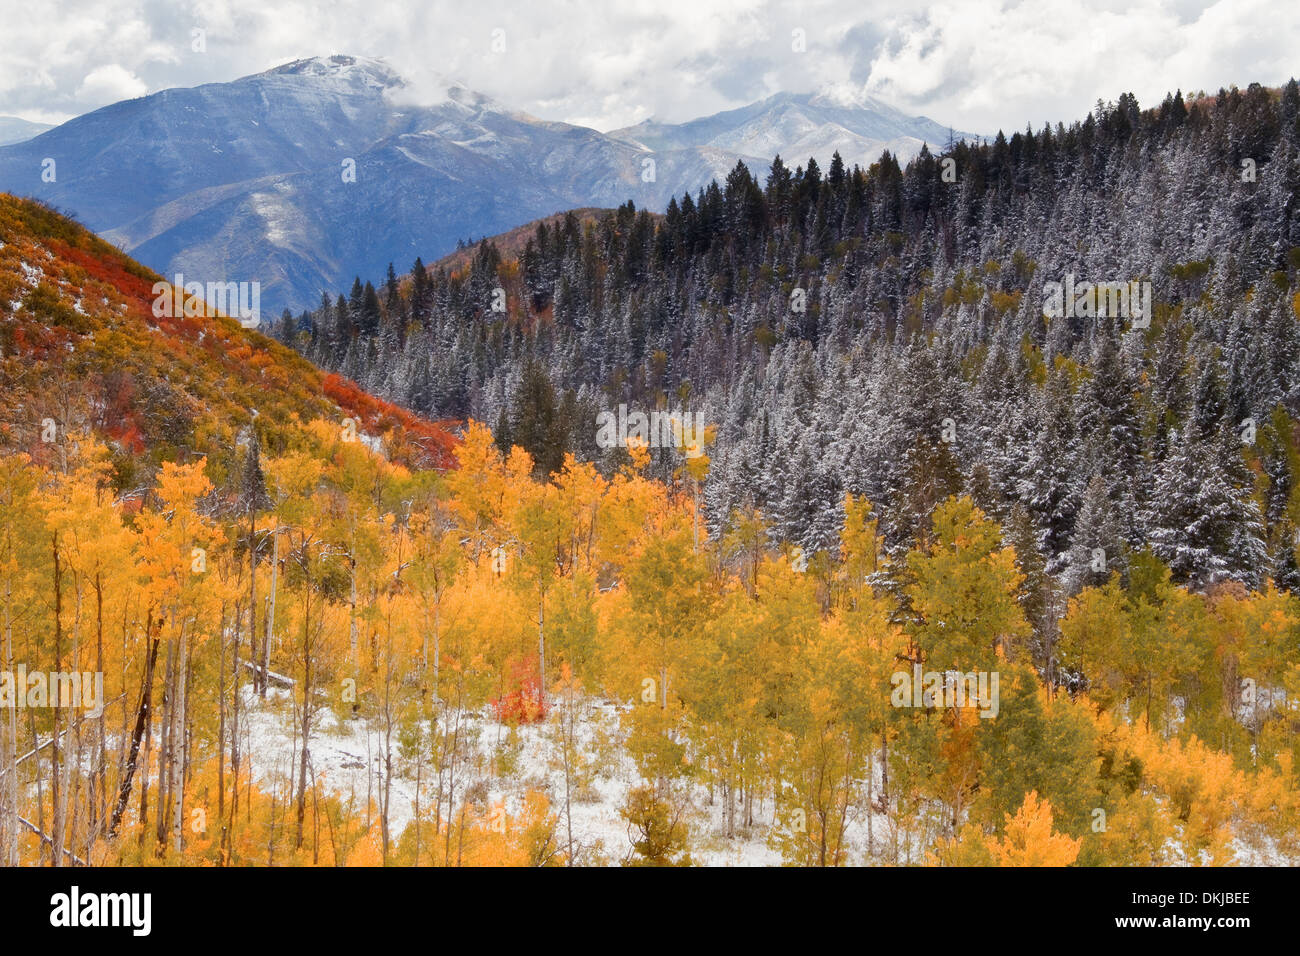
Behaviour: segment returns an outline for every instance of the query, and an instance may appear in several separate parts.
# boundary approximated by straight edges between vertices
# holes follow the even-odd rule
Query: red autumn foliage
[[[545,719],[548,709],[545,703],[539,677],[537,659],[529,655],[522,658],[513,658],[508,665],[507,691],[491,703],[498,720],[511,724],[534,724]]]
[[[363,430],[375,432],[392,432],[395,460],[421,467],[451,468],[456,440],[446,427],[425,420],[403,409],[360,390],[354,382],[330,372],[323,377],[323,393],[346,412],[355,417]]]
[[[47,241],[47,247],[60,260],[83,270],[89,278],[116,288],[127,301],[128,308],[139,316],[152,315],[153,283],[149,278],[128,270],[125,260],[95,251],[70,245],[61,239],[52,238]]]
[[[13,309],[0,302],[0,376],[15,384],[0,396],[0,420],[25,419],[20,441],[37,441],[39,419],[25,421],[41,405],[40,390],[52,378],[84,380],[84,389],[70,422],[87,422],[126,455],[151,454],[158,445],[165,457],[182,451],[208,453],[257,413],[271,434],[296,422],[342,415],[356,419],[359,429],[384,436],[385,451],[393,461],[415,468],[453,468],[454,423],[435,423],[374,397],[337,375],[326,375],[291,349],[229,319],[210,315],[154,315],[155,284],[165,280],[71,220],[38,203],[0,194],[0,229],[6,240],[0,259],[0,286],[23,305]],[[37,285],[18,269],[18,263],[32,263],[41,273]]]

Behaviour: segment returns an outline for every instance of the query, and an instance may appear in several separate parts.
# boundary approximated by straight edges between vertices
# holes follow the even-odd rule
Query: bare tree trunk
[[[881,795],[882,801],[888,801],[888,757],[887,734],[887,730],[882,730],[881,735],[881,750],[882,780]]]
[[[96,775],[97,781],[96,788],[99,804],[87,842],[86,859],[90,859],[92,845],[107,816],[107,791],[106,768],[107,751],[106,720],[107,703],[101,700],[101,712],[98,722],[98,755]],[[96,604],[96,674],[102,674],[104,670],[103,645],[103,599],[102,576],[97,572],[95,580]]]
[[[225,758],[226,736],[226,642],[225,638],[226,618],[226,610],[224,601],[220,618],[218,696],[218,720],[217,773],[218,781],[217,796],[218,800],[217,819],[222,827],[221,849],[225,850]],[[238,641],[239,609],[236,604],[234,626],[236,642]]]
[[[384,689],[384,776],[381,782],[381,830],[383,863],[387,866],[390,846],[390,812],[392,765],[392,684],[393,656],[391,618],[391,600],[389,606],[389,614],[385,622],[386,630]],[[418,818],[416,824],[418,829]]]
[[[163,721],[160,733],[157,815],[155,830],[157,851],[160,855],[166,843],[168,830],[167,819],[170,801],[172,746],[175,706],[175,682],[176,658],[175,637],[168,640],[165,665],[163,711]],[[174,614],[171,621],[174,625]]]
[[[278,549],[279,531],[278,526],[272,530],[273,545],[272,568],[272,577],[270,589],[270,605],[265,624],[265,634],[262,650],[262,671],[263,679],[260,685],[260,696],[265,700],[269,678],[269,666],[276,605],[278,562]],[[256,633],[254,628],[250,633]]]
[[[0,856],[8,867],[16,867],[18,863],[18,830],[19,824],[17,766],[17,719],[16,701],[11,701],[6,716],[5,750],[0,768],[5,776],[4,800],[7,811],[3,826],[4,845],[0,849]],[[6,581],[5,597],[4,656],[5,671],[11,675],[14,671],[13,634],[11,608],[12,592],[10,583]]]
[[[82,752],[80,730],[81,721],[79,716],[74,719],[69,716],[73,747],[72,773],[70,779],[71,794],[65,792],[65,817],[69,820],[67,837],[65,841],[64,854],[76,858],[72,850],[77,844],[79,831],[81,782],[82,776]],[[69,817],[68,810],[71,806],[71,812]]]
[[[356,572],[356,556],[349,554],[349,584],[350,588],[349,601],[349,626],[350,648],[350,661],[353,667],[357,668],[357,638],[358,634],[356,612],[357,599]]]
[[[573,737],[574,706],[572,688],[567,687],[565,701],[560,717],[561,739],[565,789],[565,811],[567,834],[567,852],[566,865],[573,866],[573,836],[571,810],[571,785],[572,773],[571,748],[574,742]]]
[[[417,722],[416,771],[414,805],[414,818],[415,837],[414,866],[419,867],[420,858],[422,827],[420,812],[423,759],[423,743]]]
[[[119,790],[118,800],[108,827],[108,834],[110,838],[115,836],[119,826],[130,795],[142,739],[148,719],[154,671],[160,641],[154,637],[148,653],[142,683],[141,698],[129,755]],[[152,622],[148,621],[146,631],[146,641],[152,628]]]
[[[44,799],[44,785],[40,758],[35,761],[36,769],[37,822],[39,831],[43,833],[45,826]],[[33,747],[37,745],[38,735],[35,720],[35,712],[29,708],[28,712],[29,720],[29,726]]]
[[[74,711],[82,702],[70,699],[71,710],[66,716],[74,757],[71,763],[71,775],[64,785],[59,810],[59,819],[63,825],[56,835],[58,852],[61,857],[67,847],[75,847],[78,799],[80,791],[81,752],[80,723],[79,715],[74,716]],[[72,633],[71,665],[69,671],[74,674],[81,671],[80,656],[80,633],[81,627],[82,585],[79,576],[74,576],[75,606]],[[50,702],[56,705],[56,713],[63,703],[62,699]],[[64,763],[68,764],[68,757],[65,750]],[[71,818],[68,814],[71,806]]]
[[[173,732],[170,788],[172,801],[171,816],[172,852],[179,855],[182,849],[183,827],[184,769],[187,752],[186,742],[186,694],[188,678],[188,649],[190,637],[183,634],[180,642],[176,681],[177,687],[174,723],[178,724]],[[180,752],[179,756],[175,753],[178,744]]]
[[[868,802],[867,813],[867,824],[868,846],[867,851],[869,860],[874,854],[873,816],[875,812],[874,793],[874,755],[868,746],[867,785]]]
[[[235,615],[235,632],[233,644],[232,677],[231,752],[232,792],[229,825],[225,832],[226,846],[230,845],[237,816],[239,801],[239,789],[241,754],[240,749],[240,714],[242,699],[241,688],[240,651],[241,641],[239,628],[243,610],[237,605]],[[250,653],[256,651],[256,632],[252,629],[250,617]]]
[[[308,744],[310,736],[311,712],[312,676],[311,658],[310,621],[309,615],[311,580],[309,576],[305,582],[304,613],[304,638],[303,647],[304,669],[302,713],[302,739],[300,757],[299,779],[297,797],[296,848],[302,847],[305,816],[308,757]]]
[[[54,735],[51,761],[53,812],[51,839],[52,866],[59,867],[63,866],[63,839],[65,803],[61,778],[61,766],[59,741],[60,709],[57,701],[52,701],[53,731]],[[61,648],[62,632],[62,579],[57,532],[52,535],[54,602],[55,626],[54,630],[55,674],[62,670]]]
[[[142,846],[148,829],[148,797],[149,785],[150,753],[152,742],[153,713],[151,703],[145,707],[144,752],[143,770],[141,774],[140,815],[140,842]],[[151,656],[150,667],[150,694],[152,689],[153,668],[156,662],[159,639],[155,639]]]
[[[439,698],[440,650],[440,597],[435,595],[434,618],[434,626],[433,630],[434,640],[433,686],[433,697],[436,702]]]
[[[724,781],[723,788],[725,803],[726,835],[728,839],[733,839],[735,835],[735,817],[736,797],[732,783],[729,779]]]
[[[539,595],[538,617],[539,659],[539,701],[543,708],[545,707],[546,695],[545,663],[544,614],[544,603],[545,595],[542,591]]]
[[[250,651],[256,639],[257,630],[256,625],[256,554],[255,531],[255,510],[253,506],[256,495],[250,493],[249,500],[248,516],[249,524],[248,529],[250,581],[249,586],[250,610]],[[258,676],[255,671],[254,676],[255,686],[257,686]],[[264,671],[261,679],[266,681],[266,672]]]

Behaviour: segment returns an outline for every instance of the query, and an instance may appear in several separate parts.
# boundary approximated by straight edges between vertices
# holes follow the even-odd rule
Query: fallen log
[[[240,661],[244,666],[259,676],[262,676],[265,672],[266,679],[271,683],[279,687],[286,688],[293,688],[296,684],[296,680],[291,677],[274,672],[250,661]]]

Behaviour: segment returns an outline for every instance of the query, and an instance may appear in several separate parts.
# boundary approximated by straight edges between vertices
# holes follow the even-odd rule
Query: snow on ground
[[[457,808],[471,788],[480,806],[503,806],[511,817],[520,811],[529,790],[544,791],[557,818],[556,841],[565,848],[568,837],[564,806],[564,776],[552,723],[519,726],[513,743],[509,726],[494,719],[489,711],[462,715],[462,732],[470,743],[470,753],[458,772]],[[602,862],[617,866],[630,852],[632,843],[619,811],[630,790],[642,782],[622,741],[619,704],[590,697],[581,702],[577,726],[578,750],[591,767],[589,787],[573,795],[570,809],[576,860],[581,863]],[[332,709],[322,707],[312,733],[309,766],[323,792],[333,792],[362,813],[370,801],[380,806],[384,759],[384,729],[381,719],[340,719]],[[707,785],[694,786],[685,819],[690,826],[689,853],[698,866],[773,866],[784,862],[767,841],[774,816],[771,795],[754,802],[754,827],[741,828],[742,812],[736,809],[737,836],[726,838],[721,798],[711,800]],[[272,688],[263,702],[247,684],[242,690],[241,753],[251,759],[258,785],[291,789],[297,766],[296,720],[291,690]],[[893,857],[897,863],[923,863],[927,853],[916,828],[895,828],[888,816],[864,805],[850,810],[844,861],[850,865],[883,864],[894,840]],[[396,840],[415,814],[415,763],[401,758],[395,728],[392,741],[394,771],[389,808],[390,830]],[[1293,865],[1271,840],[1233,840],[1234,863],[1248,865]],[[420,806],[428,809],[436,791],[430,766],[424,764]],[[1173,839],[1168,847],[1173,865],[1191,865]],[[871,762],[876,794],[883,781],[878,757]],[[942,829],[942,821],[935,815],[928,830],[933,833]],[[868,853],[868,814],[871,821],[873,853]],[[493,766],[508,768],[497,775]]]
[[[619,706],[595,699],[584,701],[577,729],[580,752],[592,763],[593,773],[587,792],[574,794],[570,809],[576,855],[580,861],[603,861],[616,866],[632,849],[626,823],[617,813],[629,790],[641,783],[633,762],[620,743]],[[488,805],[504,804],[509,815],[519,811],[528,790],[544,790],[558,819],[556,839],[564,847],[568,836],[564,808],[564,776],[552,724],[518,726],[516,745],[508,746],[510,729],[486,713],[469,713],[463,719],[473,746],[462,780],[472,788],[476,780],[484,780]],[[371,798],[379,805],[383,767],[384,735],[382,722],[360,719],[340,721],[332,710],[322,709],[310,743],[310,765],[321,786],[363,809]],[[689,852],[696,865],[733,866],[781,865],[780,854],[766,844],[773,810],[771,797],[755,802],[753,828],[739,828],[741,813],[738,807],[736,838],[725,837],[721,800],[710,802],[707,786],[694,787],[686,817],[691,829]],[[264,702],[246,685],[241,716],[242,751],[251,757],[257,782],[264,787],[276,779],[283,788],[296,767],[296,739],[291,691],[272,688]],[[394,731],[390,826],[395,838],[414,816],[415,770],[400,758]],[[866,836],[864,817],[854,825],[848,856],[851,863],[864,863]],[[513,751],[508,774],[492,776],[493,755]],[[427,763],[423,770],[422,809],[431,805],[434,791]],[[887,831],[882,817],[876,816],[877,847]],[[458,806],[466,789],[460,785],[456,797]]]

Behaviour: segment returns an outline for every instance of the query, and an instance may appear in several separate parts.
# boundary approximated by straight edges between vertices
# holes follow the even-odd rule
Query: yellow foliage
[[[1026,794],[1024,802],[1015,815],[1007,814],[1005,833],[1001,839],[990,841],[989,846],[994,866],[1067,866],[1073,863],[1078,855],[1082,840],[1052,832],[1053,815],[1050,803],[1039,798],[1036,790]]]

